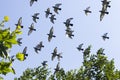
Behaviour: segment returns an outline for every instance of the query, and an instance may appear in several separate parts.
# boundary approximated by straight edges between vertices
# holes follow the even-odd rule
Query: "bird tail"
[[[73,24],[70,24],[70,26],[73,26]]]
[[[53,37],[56,37],[54,34]]]
[[[63,10],[60,8],[58,8],[58,10]]]

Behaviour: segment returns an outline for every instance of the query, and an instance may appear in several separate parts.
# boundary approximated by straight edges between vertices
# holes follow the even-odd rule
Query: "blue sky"
[[[5,75],[5,80],[11,80],[15,77],[19,77],[26,68],[33,68],[39,66],[43,60],[47,60],[48,62],[49,68],[50,66],[52,70],[55,67],[58,61],[57,60],[51,61],[51,54],[54,48],[58,46],[58,52],[63,52],[63,58],[60,62],[60,66],[64,68],[67,72],[67,70],[79,68],[82,64],[82,53],[77,50],[76,48],[79,44],[84,43],[83,47],[85,48],[89,45],[92,45],[92,49],[91,52],[94,53],[101,47],[105,49],[105,53],[109,60],[110,59],[114,58],[116,68],[120,69],[119,59],[120,53],[120,49],[119,51],[120,45],[120,40],[119,36],[120,32],[119,22],[120,20],[119,16],[120,12],[118,9],[120,1],[119,0],[115,0],[111,1],[110,6],[111,4],[111,8],[108,9],[109,13],[109,15],[105,15],[102,21],[100,23],[100,16],[99,9],[100,11],[102,7],[101,3],[102,4],[100,0],[99,1],[93,0],[70,0],[51,0],[43,1],[38,0],[37,4],[36,1],[31,8],[28,0],[2,0],[0,3],[0,20],[2,21],[3,17],[7,14],[10,18],[10,21],[4,25],[9,28],[10,26],[11,30],[15,29],[15,25],[20,17],[22,17],[22,23],[24,26],[23,30],[23,34],[17,37],[22,37],[23,39],[22,41],[23,43],[21,47],[17,45],[13,46],[12,51],[11,49],[10,55],[12,55],[16,54],[16,52],[22,51],[25,46],[29,47],[27,52],[29,55],[25,61],[24,62],[16,61],[14,63],[14,67],[16,71],[16,75],[11,74],[11,73],[6,76]],[[53,10],[52,6],[56,4],[57,3],[62,3],[61,8],[63,9],[58,13],[60,14],[55,14],[57,19],[53,25],[50,21],[49,18],[45,18],[45,12],[48,7],[51,9],[52,13],[54,13]],[[66,19],[71,17],[75,18],[71,21],[74,25],[72,29],[75,31],[74,34],[75,35],[73,39],[67,38],[65,35],[65,26],[63,23]],[[33,22],[31,15],[32,16],[35,12],[40,13],[39,17],[40,19],[35,23],[35,27],[37,31],[32,33],[29,37],[27,34],[28,30],[28,28]],[[39,54],[35,54],[33,47],[37,45],[40,41],[43,41],[44,46],[45,46]],[[54,27],[54,33],[56,36],[56,38],[53,38],[51,42],[48,42],[46,33],[47,34],[52,26]],[[90,10],[93,12],[87,16],[85,14],[83,10],[90,5]],[[101,37],[101,36],[108,31],[108,35],[110,38],[109,40],[103,41]]]

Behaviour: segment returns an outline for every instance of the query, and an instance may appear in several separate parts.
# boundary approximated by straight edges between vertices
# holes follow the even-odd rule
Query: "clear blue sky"
[[[56,65],[58,61],[57,60],[51,61],[51,54],[53,50],[57,45],[58,48],[58,52],[63,52],[63,58],[60,62],[60,66],[64,68],[67,72],[67,70],[79,68],[82,64],[82,53],[77,50],[76,48],[79,44],[84,43],[83,47],[85,48],[89,45],[92,45],[92,51],[90,52],[94,53],[101,47],[105,49],[105,53],[109,60],[110,59],[114,58],[116,68],[120,69],[119,59],[120,53],[120,38],[119,36],[120,32],[120,28],[119,23],[120,25],[120,20],[119,16],[120,12],[118,9],[120,1],[118,0],[114,0],[110,3],[111,7],[111,8],[107,10],[109,11],[109,15],[105,15],[102,21],[100,23],[100,16],[99,9],[100,11],[102,7],[101,3],[102,4],[100,0],[96,1],[96,0],[67,0],[48,0],[46,1],[42,0],[38,0],[37,4],[36,1],[31,8],[28,0],[1,0],[0,3],[0,19],[1,21],[6,14],[10,17],[10,21],[4,25],[11,28],[11,30],[15,29],[15,25],[13,24],[16,24],[19,17],[22,17],[22,23],[24,26],[23,30],[23,34],[19,36],[23,38],[22,42],[23,42],[22,46],[20,47],[17,45],[13,46],[13,48],[11,51],[10,55],[12,55],[16,54],[16,52],[22,51],[25,46],[28,46],[28,50],[27,52],[29,55],[25,61],[24,62],[16,61],[14,63],[13,67],[14,67],[16,71],[16,75],[11,74],[11,73],[4,77],[5,79],[6,80],[11,80],[15,77],[19,77],[26,68],[33,68],[39,66],[43,60],[47,60],[48,62],[49,67],[53,69]],[[61,7],[62,9],[56,17],[57,19],[53,25],[48,18],[46,20],[45,16],[45,12],[44,11],[49,7],[54,14],[52,6],[57,3],[62,3]],[[75,35],[73,39],[70,39],[65,36],[65,26],[63,23],[66,19],[71,17],[75,18],[71,21],[74,25],[72,29],[75,31],[74,34]],[[40,13],[39,17],[40,19],[35,23],[35,27],[37,31],[32,33],[29,37],[27,34],[28,30],[28,28],[33,22],[31,15],[32,16],[35,12]],[[35,54],[33,47],[37,45],[41,40],[45,46],[39,54]],[[46,33],[47,34],[52,26],[54,27],[54,34],[57,36],[50,42],[48,42]],[[83,10],[90,5],[90,10],[93,12],[87,16],[85,14]],[[103,41],[101,37],[101,36],[108,31],[108,35],[110,38],[109,40]]]

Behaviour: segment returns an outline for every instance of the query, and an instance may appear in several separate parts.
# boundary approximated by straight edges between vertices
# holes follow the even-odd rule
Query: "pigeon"
[[[50,33],[46,35],[48,35],[48,41],[50,42],[52,38],[52,37],[56,37],[57,36],[53,35],[54,30],[53,27],[52,27],[49,32]]]
[[[108,10],[107,12],[107,7],[111,8],[110,7],[112,6],[109,5],[110,1],[105,0],[100,2],[102,2],[102,10],[98,12],[102,13],[100,15],[100,20],[101,22],[105,14],[109,14]]]
[[[60,63],[58,62],[55,69],[53,70],[55,70],[54,73],[54,74],[60,71]]]
[[[32,17],[33,17],[33,21],[36,23],[38,22],[35,20],[39,19],[38,14],[39,16],[39,13],[35,13]]]
[[[54,58],[58,56],[57,52],[57,48],[56,46],[54,50],[52,54],[51,52],[52,56],[51,59],[53,62]]]
[[[24,58],[25,60],[28,55],[26,52],[27,52],[27,47],[24,48],[22,53],[24,54]]]
[[[30,6],[32,6],[35,1],[37,2],[39,0],[30,0]]]
[[[110,38],[106,35],[109,33],[105,33],[102,37],[104,41],[107,39],[108,39]]]
[[[36,31],[35,27],[34,29],[34,24],[33,22],[29,28],[28,35],[28,36],[34,31]]]
[[[45,48],[44,47],[42,40],[36,47],[34,47],[35,52],[38,53],[38,51],[41,51],[41,48]]]
[[[90,8],[90,6],[88,7],[84,10],[86,15],[88,15],[88,13],[92,13],[93,12],[89,10]]]
[[[50,14],[52,15],[51,11],[50,13],[50,8],[46,8],[48,9],[44,12],[47,13],[45,15],[47,19]]]
[[[44,68],[46,66],[48,61],[44,61],[41,63],[43,66]]]
[[[18,27],[16,28],[20,27],[23,28],[22,21],[22,17],[20,17],[17,24],[14,24]]]
[[[59,3],[57,5],[56,3],[54,7],[53,5],[54,11],[54,12],[58,14],[58,10],[60,10],[62,9],[58,7],[63,4]]]
[[[18,38],[17,41],[19,46],[21,46],[22,42],[21,43],[22,38]]]
[[[68,29],[69,26],[73,26],[73,24],[69,22],[71,22],[72,19],[73,21],[73,18],[69,18],[65,21],[67,22],[63,22]]]
[[[54,20],[56,20],[55,15],[51,15],[51,17],[49,17],[51,22],[54,24]]]
[[[81,51],[85,50],[82,48],[83,44],[84,43],[80,44],[77,48],[80,52],[81,49]]]

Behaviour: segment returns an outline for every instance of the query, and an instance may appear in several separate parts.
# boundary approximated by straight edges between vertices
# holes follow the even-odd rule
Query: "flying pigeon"
[[[47,13],[45,15],[47,19],[50,14],[52,15],[51,11],[50,13],[50,8],[46,8],[48,9],[44,12]]]
[[[53,5],[54,11],[54,12],[58,14],[58,10],[60,10],[62,9],[58,7],[63,4],[59,3],[57,5],[56,3],[54,7]]]
[[[39,13],[35,13],[32,17],[34,22],[37,23],[37,21],[36,20],[40,18],[38,17]]]
[[[28,35],[28,36],[34,31],[36,31],[35,27],[34,29],[34,24],[33,22],[29,28]]]
[[[52,38],[52,37],[56,37],[57,36],[53,35],[54,30],[53,27],[52,27],[49,32],[50,33],[46,35],[48,35],[48,41],[50,42]]]

